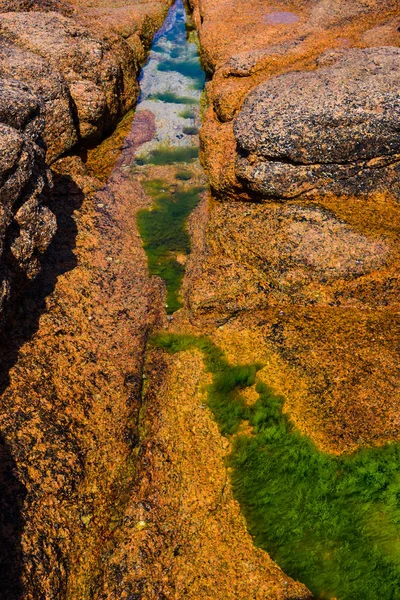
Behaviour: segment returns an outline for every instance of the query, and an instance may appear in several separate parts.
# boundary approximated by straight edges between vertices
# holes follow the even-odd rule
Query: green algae
[[[200,113],[201,121],[204,122],[205,120],[205,116],[208,109],[209,103],[206,89],[203,89],[200,99]]]
[[[196,135],[200,132],[199,131],[198,127],[194,126],[185,126],[184,128],[183,126],[182,132],[187,135]]]
[[[166,91],[164,92],[158,92],[148,97],[151,99],[162,101],[168,103],[182,104],[189,105],[195,105],[199,102],[197,99],[187,96],[180,96],[174,93],[175,92]]]
[[[193,175],[192,174],[190,171],[182,169],[183,170],[178,170],[175,175],[176,179],[183,181],[187,181],[191,179]]]
[[[197,57],[189,59],[183,60],[165,60],[159,63],[157,67],[158,70],[164,72],[174,71],[179,73],[185,76],[199,81],[200,89],[202,89],[204,85],[205,79],[205,75],[200,65]]]
[[[188,109],[186,109],[178,113],[178,116],[185,119],[195,119],[196,115],[195,114],[192,110]]]
[[[377,449],[365,449],[353,454],[336,457],[319,451],[310,439],[300,434],[282,411],[283,401],[256,378],[261,365],[231,365],[220,350],[207,337],[161,335],[152,340],[170,353],[198,348],[203,354],[207,370],[213,375],[208,391],[208,403],[223,434],[232,437],[232,451],[227,462],[232,469],[232,485],[256,544],[267,551],[288,574],[306,583],[316,597],[324,600],[335,597],[339,600],[400,600],[400,452],[397,443]],[[160,276],[166,281],[168,314],[181,307],[179,291],[185,269],[177,255],[188,255],[191,243],[185,227],[189,215],[198,202],[202,188],[174,187],[162,180],[149,180],[144,185],[147,192],[155,201],[150,210],[141,210],[138,216],[138,226],[143,239],[151,274]],[[163,35],[154,50],[167,59],[157,67],[160,72],[176,71],[190,78],[188,89],[200,89],[205,82],[192,53],[183,50],[184,35],[175,28]],[[197,150],[179,149],[162,146],[137,159],[137,164],[165,165],[188,162],[197,156]],[[196,119],[192,105],[198,104],[195,98],[165,91],[155,94],[150,98],[178,105],[189,105],[177,114],[183,119]],[[255,385],[259,398],[251,407],[246,404],[240,389]],[[207,93],[204,89],[199,102],[202,121],[208,106]],[[183,168],[174,174],[178,181],[190,180],[190,173]],[[186,27],[189,41],[199,43],[190,21]],[[240,434],[243,421],[252,429],[253,435]],[[171,43],[182,45],[171,49]]]
[[[156,53],[163,54],[167,53],[166,52],[166,50],[162,45],[155,43],[152,47],[152,51]]]
[[[153,343],[171,353],[197,348],[203,352],[206,368],[214,377],[208,389],[208,403],[223,435],[237,434],[232,440],[232,450],[227,463],[232,469],[232,484],[234,495],[239,502],[256,545],[266,550],[287,574],[305,583],[317,598],[327,600],[334,597],[338,600],[399,600],[400,594],[400,445],[395,443],[379,448],[367,448],[337,457],[320,451],[311,440],[296,429],[287,414],[282,412],[283,399],[256,378],[261,365],[230,365],[221,351],[206,337],[185,336],[162,334],[153,338]],[[255,384],[258,398],[255,404],[247,406],[239,390]],[[252,435],[236,433],[244,420],[252,427]]]
[[[156,165],[170,165],[178,163],[186,163],[198,158],[198,153],[199,151],[197,146],[182,146],[172,147],[163,145],[154,149],[145,155],[138,156],[136,159],[136,164],[141,165],[149,164]]]
[[[202,91],[204,87],[205,79],[197,79],[199,80],[195,80],[189,85],[189,89],[197,91]]]
[[[186,228],[187,218],[199,202],[201,193],[204,188],[200,186],[192,186],[188,189],[182,185],[176,190],[161,180],[149,180],[143,184],[148,194],[155,200],[152,208],[139,211],[137,218],[138,227],[148,259],[148,267],[150,274],[160,276],[165,282],[167,290],[167,312],[171,314],[182,306],[179,296],[179,291],[186,267],[177,260],[178,255],[186,256],[190,251],[190,238]]]
[[[198,202],[203,188],[199,186],[191,188],[186,182],[191,180],[193,175],[190,171],[190,163],[198,159],[199,151],[197,140],[191,141],[187,136],[198,134],[198,129],[195,125],[198,113],[199,93],[192,90],[203,88],[205,75],[201,68],[197,46],[188,42],[188,36],[193,34],[193,26],[186,27],[187,16],[183,4],[179,1],[170,10],[165,26],[161,29],[154,42],[153,47],[155,54],[150,56],[149,64],[152,74],[156,68],[160,79],[158,89],[146,84],[142,90],[142,100],[156,100],[170,105],[164,108],[172,121],[171,127],[157,132],[158,145],[150,151],[139,153],[130,172],[145,178],[152,177],[152,166],[177,165],[168,171],[175,184],[159,180],[151,179],[143,184],[147,192],[154,200],[153,206],[148,210],[139,211],[137,220],[139,229],[147,255],[150,274],[162,277],[166,283],[168,312],[171,313],[180,308],[179,290],[185,271],[185,257],[190,251],[190,242],[186,227],[187,218]],[[154,107],[156,115],[159,107]],[[182,121],[178,117],[192,121]],[[174,71],[172,79],[170,73]]]

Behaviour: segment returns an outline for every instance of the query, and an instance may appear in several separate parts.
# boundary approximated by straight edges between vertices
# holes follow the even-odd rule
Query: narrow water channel
[[[305,583],[318,598],[344,600],[400,600],[400,483],[398,472],[400,449],[398,444],[376,449],[365,449],[353,455],[333,456],[320,452],[310,439],[298,432],[282,408],[284,402],[264,385],[257,375],[264,365],[230,365],[222,353],[208,338],[202,337],[162,334],[158,344],[171,353],[196,348],[203,352],[207,368],[213,376],[213,383],[208,390],[210,407],[223,435],[229,438],[232,450],[229,460],[235,497],[239,501],[256,544],[269,552],[287,574]],[[182,3],[178,0],[169,12],[165,23],[157,35],[140,79],[141,95],[135,118],[145,115],[153,122],[155,135],[138,148],[131,172],[152,199],[152,205],[138,212],[138,225],[147,257],[150,274],[160,276],[166,284],[166,311],[171,314],[182,306],[180,288],[190,247],[187,219],[198,203],[206,183],[198,158],[202,95],[205,78],[200,65],[195,33]],[[252,406],[247,405],[239,390],[253,385],[258,398]],[[245,422],[251,430],[251,434],[237,434]]]
[[[138,119],[144,111],[154,119],[155,134],[152,140],[145,143],[137,151],[133,171],[140,180],[147,193],[154,201],[152,206],[139,212],[138,225],[147,256],[150,274],[160,276],[165,282],[167,290],[166,307],[168,313],[172,313],[182,305],[179,290],[184,275],[186,258],[190,250],[190,240],[186,228],[187,218],[198,203],[205,184],[205,178],[198,160],[201,97],[206,77],[200,65],[196,34],[185,11],[182,1],[178,0],[170,10],[163,26],[155,37],[148,61],[144,67],[140,79],[141,93],[136,114]]]

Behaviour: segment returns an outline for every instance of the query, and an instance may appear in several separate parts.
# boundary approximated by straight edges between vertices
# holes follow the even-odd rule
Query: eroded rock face
[[[142,363],[147,331],[161,305],[161,291],[154,282],[148,282],[146,258],[137,234],[132,205],[132,186],[121,178],[117,193],[104,191],[101,198],[107,207],[103,215],[95,214],[92,195],[104,184],[89,174],[78,156],[55,159],[78,144],[80,131],[79,118],[100,136],[136,99],[136,57],[117,33],[103,34],[100,21],[95,33],[74,20],[58,16],[58,3],[4,0],[0,6],[0,38],[0,319],[6,298],[13,296],[8,305],[16,309],[1,331],[0,374],[1,409],[0,452],[3,467],[0,471],[0,578],[1,598],[81,598],[97,594],[99,566],[104,564],[97,551],[110,534],[109,521],[122,487],[116,479],[129,459],[136,437],[134,417],[140,392]],[[20,282],[38,274],[39,256],[54,235],[53,242],[42,265],[41,273],[25,295]],[[153,12],[161,20],[167,9],[167,1],[151,2]],[[46,205],[47,195],[59,229],[55,237],[55,218]],[[115,251],[117,259],[110,270],[109,255]],[[116,398],[121,399],[121,412],[116,416]],[[116,341],[116,321],[123,342]],[[88,371],[68,367],[88,364]],[[50,162],[55,186],[50,189]],[[105,391],[105,381],[110,382],[110,396]],[[100,412],[99,395],[106,400]],[[69,575],[74,589],[67,590]],[[104,555],[111,556],[109,543]],[[143,200],[135,190],[133,198]],[[76,106],[81,98],[80,116]],[[120,275],[126,266],[130,273]],[[117,352],[112,358],[110,348]]]
[[[43,133],[43,139],[47,148],[47,159],[50,163],[58,156],[73,147],[78,141],[78,133],[76,125],[76,118],[73,112],[73,105],[67,83],[59,70],[52,68],[48,61],[38,54],[22,48],[11,42],[3,42],[0,57],[0,75],[3,77],[16,79],[28,84],[33,91],[42,98],[45,109],[45,115]]]
[[[17,271],[30,278],[34,278],[40,269],[38,257],[47,247],[55,231],[55,219],[42,202],[50,185],[50,172],[47,166],[81,142],[93,142],[110,130],[121,116],[135,104],[138,93],[136,77],[140,61],[145,57],[141,39],[148,41],[167,8],[162,2],[140,7],[144,15],[130,14],[133,21],[130,25],[138,40],[137,48],[125,42],[117,26],[112,32],[107,23],[92,15],[83,19],[90,28],[79,22],[78,13],[83,17],[79,1],[75,10],[72,5],[56,0],[0,0],[0,77],[1,173],[2,181],[0,215],[0,241],[2,281],[0,295],[2,304],[10,295],[13,276]],[[147,17],[146,10],[155,18]]]
[[[334,51],[323,53],[314,71],[297,71],[272,78],[253,89],[232,125],[215,126],[215,131],[230,141],[231,130],[236,148],[232,153],[218,152],[213,137],[205,138],[214,126],[207,123],[203,135],[204,162],[219,201],[211,205],[211,215],[207,235],[207,254],[197,288],[193,286],[189,302],[194,313],[209,314],[211,305],[219,311],[218,322],[242,311],[282,304],[318,305],[355,304],[361,307],[386,306],[396,301],[389,282],[395,275],[397,261],[396,236],[398,214],[400,159],[400,95],[400,49],[391,47]],[[207,279],[214,282],[207,292]]]
[[[111,51],[108,43],[97,38],[74,20],[55,12],[36,12],[22,13],[13,12],[2,14],[1,31],[10,40],[20,47],[42,57],[56,73],[61,73],[64,80],[68,84],[70,97],[72,101],[72,111],[76,110],[75,121],[79,137],[83,139],[95,139],[108,129],[122,113],[123,99],[120,92],[128,82],[124,82],[122,67]],[[136,89],[131,81],[131,89],[127,88],[126,93],[136,98]],[[129,53],[129,46],[124,49]]]
[[[12,286],[23,277],[34,278],[40,270],[39,255],[45,251],[55,233],[56,225],[54,214],[45,206],[46,193],[51,185],[51,176],[45,162],[45,151],[41,141],[41,134],[44,126],[43,103],[25,84],[12,80],[1,80],[0,85],[0,244],[2,275],[0,298],[0,315],[5,301],[9,298]]]
[[[391,45],[399,46],[400,40],[398,5],[397,0],[387,0],[383,3],[375,1],[356,0],[345,7],[342,2],[334,0],[307,0],[300,2],[296,0],[280,0],[269,6],[262,0],[189,0],[194,10],[194,18],[200,32],[203,62],[213,78],[208,88],[208,95],[221,122],[229,122],[237,113],[247,93],[268,77],[295,70],[313,69],[313,63],[325,51],[332,48],[343,48]]]
[[[343,180],[357,177],[359,186],[361,177],[365,188],[377,169],[387,171],[389,188],[397,181],[400,156],[400,93],[400,48],[376,48],[335,53],[320,58],[322,63],[333,61],[332,65],[309,72],[295,72],[276,77],[257,87],[247,98],[234,124],[239,156],[236,162],[236,175],[251,189],[263,196],[279,198],[292,198],[310,190],[332,187],[339,192]]]
[[[291,282],[298,285],[301,279],[308,284],[312,281],[318,280],[324,283],[344,278],[356,278],[381,266],[389,253],[389,248],[384,242],[372,239],[355,231],[328,211],[316,206],[292,205],[282,210],[273,206],[262,208],[242,204],[237,207],[228,207],[223,211],[224,226],[219,225],[213,236],[225,250],[226,254],[233,259],[239,255],[246,263],[268,274],[270,281],[287,285]],[[234,208],[238,210],[240,216],[236,217]]]

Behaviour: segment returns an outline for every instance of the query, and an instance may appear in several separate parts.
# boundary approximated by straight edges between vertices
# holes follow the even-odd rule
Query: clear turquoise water
[[[199,202],[204,186],[192,182],[194,162],[198,163],[199,138],[198,131],[200,123],[199,109],[200,95],[206,78],[201,67],[196,43],[189,41],[193,36],[187,24],[187,18],[182,2],[178,1],[171,9],[163,26],[155,38],[151,52],[140,79],[141,95],[138,110],[150,110],[155,116],[157,132],[155,140],[139,150],[136,160],[136,168],[148,167],[147,171],[143,170],[144,178],[143,186],[154,202],[150,209],[143,210],[138,213],[138,227],[148,259],[149,274],[159,276],[165,281],[167,293],[166,298],[167,311],[170,315],[182,306],[180,290],[185,271],[184,259],[190,252],[190,240],[187,230],[187,219]],[[171,171],[166,181],[151,176],[148,168],[153,166],[173,166],[175,182],[171,184]]]

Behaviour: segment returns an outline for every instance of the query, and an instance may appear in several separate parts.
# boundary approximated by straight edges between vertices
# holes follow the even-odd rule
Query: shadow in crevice
[[[23,528],[22,509],[26,493],[26,489],[16,476],[16,466],[9,449],[0,435],[0,596],[2,600],[20,600],[23,591],[21,579],[22,563],[21,532]]]
[[[9,383],[9,372],[16,362],[21,346],[33,336],[38,328],[40,318],[46,308],[46,297],[53,292],[58,276],[73,269],[77,263],[74,249],[76,245],[77,227],[72,213],[80,207],[84,196],[81,190],[68,175],[54,175],[54,186],[47,204],[57,218],[57,232],[47,251],[42,258],[42,270],[34,282],[26,283],[21,276],[18,284],[15,280],[16,294],[10,299],[4,321],[4,326],[0,336],[0,397],[5,391]],[[5,443],[0,433],[0,600],[20,600],[24,595],[21,579],[24,559],[21,546],[21,538],[23,527],[21,512],[27,493],[26,489],[18,480],[16,465],[12,457],[12,451]],[[8,413],[7,418],[9,431],[17,445],[17,423],[13,431],[12,415]],[[6,409],[1,406],[9,406],[10,402],[4,404],[0,403],[0,413]],[[18,415],[18,409],[13,414]]]
[[[11,298],[4,316],[4,323],[0,336],[0,396],[9,384],[9,372],[15,363],[21,346],[32,337],[38,328],[40,317],[46,308],[46,297],[53,292],[57,280],[60,275],[76,267],[77,261],[74,251],[76,245],[77,227],[73,217],[73,212],[80,208],[84,197],[83,192],[69,176],[55,174],[54,179],[54,187],[50,195],[47,205],[57,218],[57,231],[49,247],[41,260],[42,268],[41,272],[33,282],[29,283],[24,282],[22,276],[16,285],[17,289]]]

